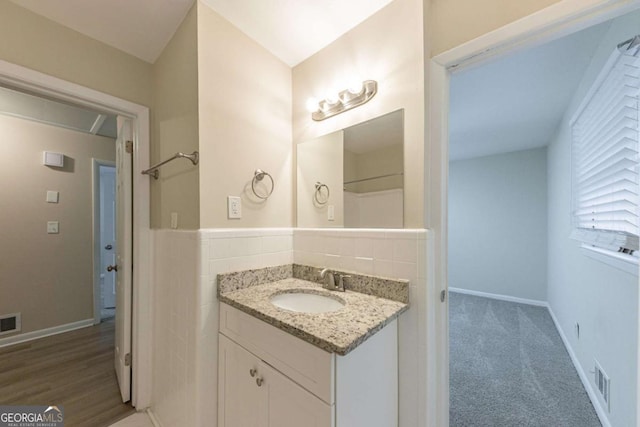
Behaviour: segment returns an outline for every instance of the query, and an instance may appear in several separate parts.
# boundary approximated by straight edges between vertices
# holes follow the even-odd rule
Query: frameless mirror
[[[297,145],[297,209],[298,227],[393,228],[403,228],[404,179],[403,142],[404,115],[402,109],[385,115]]]

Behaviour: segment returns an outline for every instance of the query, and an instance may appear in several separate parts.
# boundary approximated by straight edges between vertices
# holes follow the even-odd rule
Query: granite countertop
[[[270,282],[257,284],[239,289],[219,290],[219,300],[241,310],[274,326],[329,352],[334,352],[341,356],[347,354],[409,308],[407,303],[349,290],[340,292],[326,290],[318,283],[298,278],[290,277]],[[346,303],[344,307],[336,311],[323,313],[303,313],[290,311],[277,307],[270,302],[270,297],[275,294],[288,292],[294,290],[302,290],[306,292],[329,296],[334,299],[341,299]],[[395,281],[404,284],[408,289],[408,281]]]

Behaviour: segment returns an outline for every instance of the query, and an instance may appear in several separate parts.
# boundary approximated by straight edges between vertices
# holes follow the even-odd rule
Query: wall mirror
[[[394,228],[403,228],[404,202],[404,155],[403,151],[404,131],[404,110],[399,110],[321,137],[299,143],[297,147],[297,227]]]

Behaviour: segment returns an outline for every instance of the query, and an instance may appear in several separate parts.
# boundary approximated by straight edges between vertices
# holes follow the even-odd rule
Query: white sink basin
[[[270,298],[271,303],[276,306],[283,309],[296,312],[313,313],[322,313],[336,311],[344,307],[345,302],[337,297],[332,297],[300,291],[293,291],[275,295]]]

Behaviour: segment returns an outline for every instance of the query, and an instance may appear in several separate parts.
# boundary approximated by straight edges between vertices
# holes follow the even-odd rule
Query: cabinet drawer
[[[300,385],[330,405],[334,405],[335,397],[333,380],[335,369],[335,355],[327,352],[226,304],[220,302],[220,332],[244,347]]]

